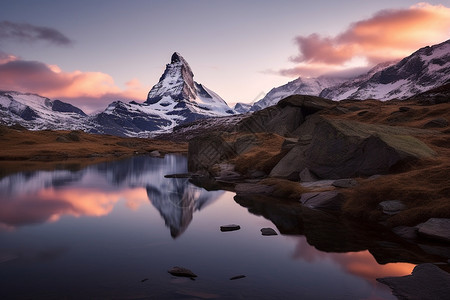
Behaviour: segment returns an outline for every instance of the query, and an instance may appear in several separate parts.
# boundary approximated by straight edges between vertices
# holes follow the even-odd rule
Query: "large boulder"
[[[419,234],[425,237],[442,241],[450,243],[450,219],[442,218],[430,218],[429,220],[416,226]]]
[[[307,207],[312,209],[333,210],[340,210],[341,206],[344,201],[344,197],[339,193],[334,190],[333,191],[317,192],[313,192],[303,193],[301,197],[300,202]]]
[[[298,180],[300,173],[306,168],[313,174],[322,179],[330,179],[351,178],[361,176],[368,176],[387,173],[396,165],[417,159],[432,157],[435,153],[421,141],[410,134],[418,134],[418,129],[361,123],[356,121],[329,119],[316,114],[307,118],[305,122],[296,130],[299,137],[298,143],[289,151],[271,171],[270,176]]]
[[[190,172],[199,171],[210,171],[210,168],[214,165],[228,160],[231,158],[236,156],[237,152],[233,144],[225,139],[222,135],[216,134],[210,134],[208,135],[204,135],[194,138],[189,141],[188,162],[188,168]]]
[[[304,122],[306,117],[319,111],[336,106],[336,102],[319,97],[304,95],[292,95],[278,102],[278,104],[253,113],[249,116],[241,120],[236,126],[237,131],[257,133],[260,132],[268,132],[275,133],[282,136],[295,136],[294,131]]]

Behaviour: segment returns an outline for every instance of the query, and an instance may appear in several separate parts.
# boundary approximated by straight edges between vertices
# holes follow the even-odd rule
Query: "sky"
[[[75,1],[57,0],[0,0],[0,89],[36,93],[49,98],[67,101],[90,113],[102,110],[113,100],[144,102],[151,87],[158,82],[173,52],[179,52],[190,64],[196,81],[214,91],[230,104],[238,102],[251,103],[262,98],[271,89],[299,77],[315,77],[326,74],[336,76],[351,76],[366,71],[378,63],[401,59],[422,47],[450,40],[450,0],[421,2],[405,0],[390,0],[364,1],[358,0],[324,1],[281,0],[277,1],[251,0],[226,1],[206,0],[128,0],[79,0]]]

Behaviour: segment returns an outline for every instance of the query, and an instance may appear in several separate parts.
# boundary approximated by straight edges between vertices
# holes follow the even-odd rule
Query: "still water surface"
[[[164,158],[138,157],[90,166],[80,170],[62,170],[19,173],[0,179],[0,299],[123,299],[372,299],[393,299],[389,289],[375,281],[376,277],[405,275],[410,273],[414,265],[406,263],[393,263],[379,264],[368,250],[371,246],[364,242],[353,231],[333,225],[317,233],[318,224],[306,220],[331,219],[322,213],[298,211],[290,205],[273,206],[248,199],[234,200],[234,193],[223,191],[208,191],[194,185],[185,179],[164,178],[165,174],[186,173],[186,157],[170,155]],[[190,269],[199,276],[195,280],[173,277],[166,271],[174,266],[182,266]],[[242,230],[231,232],[220,232],[219,226],[231,223],[239,224]],[[261,236],[260,229],[264,227],[272,227],[280,234],[276,236]],[[246,275],[243,279],[229,280],[236,275]],[[337,230],[329,237],[325,236],[329,230]]]

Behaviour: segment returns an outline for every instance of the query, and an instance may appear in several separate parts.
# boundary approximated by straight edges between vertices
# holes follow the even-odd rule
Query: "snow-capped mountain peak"
[[[171,62],[165,66],[166,68],[158,83],[152,87],[144,104],[151,105],[159,103],[164,106],[168,106],[173,101],[179,103],[179,107],[184,107],[194,113],[204,114],[210,116],[220,116],[234,114],[234,112],[220,96],[203,85],[194,81],[194,75],[191,68],[185,59],[178,53],[178,52],[174,52],[171,58]]]
[[[183,57],[178,52],[174,52],[171,58],[171,63],[166,65],[166,68],[158,83],[152,87],[147,97],[146,104],[152,104],[156,103],[166,96],[171,96],[173,100],[194,99],[195,97],[195,89],[193,77],[194,75],[189,65]]]

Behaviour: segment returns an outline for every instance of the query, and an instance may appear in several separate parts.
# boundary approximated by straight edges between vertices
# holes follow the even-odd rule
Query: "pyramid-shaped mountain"
[[[136,102],[125,103],[121,101],[113,102],[102,112],[94,117],[94,121],[97,125],[93,132],[125,136],[146,136],[159,133],[168,132],[175,126],[204,118],[231,115],[235,113],[221,97],[201,84],[194,81],[194,75],[188,63],[179,53],[175,52],[165,70],[158,83],[152,87],[145,102],[141,104]]]

